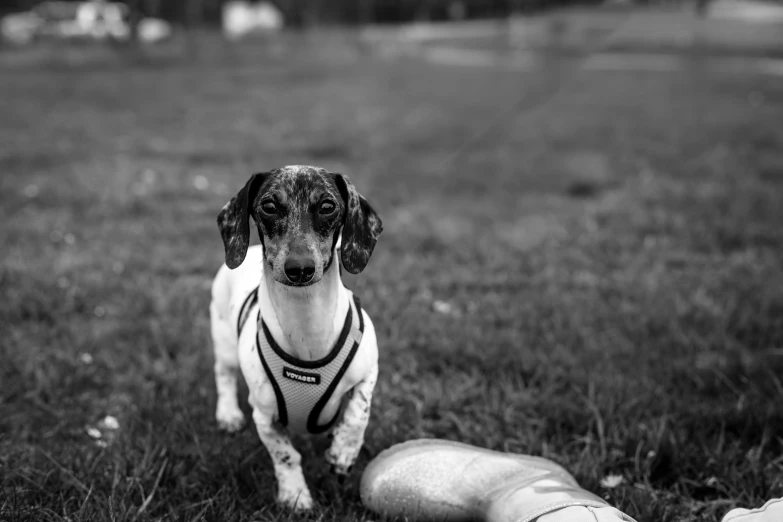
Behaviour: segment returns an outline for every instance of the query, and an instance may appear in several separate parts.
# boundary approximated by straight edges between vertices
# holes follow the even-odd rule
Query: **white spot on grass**
[[[92,364],[94,360],[92,355],[88,353],[84,353],[80,354],[79,359],[82,363],[87,365]]]
[[[603,488],[611,489],[615,488],[619,486],[623,483],[624,479],[621,475],[610,474],[605,477],[601,479],[600,484]]]
[[[106,314],[106,310],[104,307],[100,306],[96,306],[94,309],[94,315],[99,318],[104,317]]]
[[[432,303],[432,307],[435,312],[445,315],[451,315],[453,316],[458,315],[456,308],[451,304],[447,302],[439,300],[437,300]]]
[[[153,184],[157,181],[158,173],[154,169],[148,168],[143,170],[141,178],[142,182],[149,185]]]
[[[97,428],[91,427],[87,426],[89,427],[86,427],[86,432],[91,438],[96,439],[96,440],[101,438],[102,436],[101,432]]]
[[[115,261],[112,267],[112,271],[116,274],[122,274],[125,268],[124,264],[120,261]]]
[[[76,240],[76,239],[75,235],[71,233],[68,233],[64,235],[64,240],[67,245],[71,245],[75,244]]]
[[[112,430],[116,430],[120,428],[119,423],[115,416],[107,415],[103,420],[103,422],[106,428]]]
[[[193,184],[196,189],[201,191],[205,190],[209,188],[209,182],[206,177],[202,175],[197,175],[193,180]]]
[[[102,440],[97,440],[95,444],[101,448],[106,448],[108,445],[106,441]]]
[[[57,282],[57,286],[62,289],[66,289],[70,286],[70,282],[69,279],[64,276],[62,276],[58,278]]]
[[[24,195],[29,198],[34,198],[38,196],[40,192],[39,188],[37,185],[33,184],[28,184],[30,185],[25,186],[23,190]]]

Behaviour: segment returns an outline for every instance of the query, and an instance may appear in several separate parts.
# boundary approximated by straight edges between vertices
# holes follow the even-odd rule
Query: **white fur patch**
[[[367,377],[354,388],[352,397],[349,401],[343,416],[338,425],[334,428],[332,444],[325,456],[327,461],[334,466],[337,473],[343,475],[347,474],[354,463],[364,442],[364,435],[370,416],[372,396],[377,381],[378,369],[376,364]]]
[[[287,435],[279,430],[273,423],[271,417],[256,409],[253,416],[258,432],[259,437],[268,451],[273,463],[278,486],[277,502],[296,511],[303,511],[313,509],[313,500],[305,481],[301,466],[301,456],[292,445]]]

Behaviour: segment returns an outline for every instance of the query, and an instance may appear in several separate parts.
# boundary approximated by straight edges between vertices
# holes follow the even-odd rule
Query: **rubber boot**
[[[769,500],[762,508],[752,509],[737,508],[730,511],[725,515],[721,522],[779,522],[783,521],[783,498]]]
[[[382,452],[369,463],[362,476],[360,488],[361,499],[366,508],[379,514],[394,517],[406,516],[412,520],[432,520],[454,522],[480,521],[489,522],[576,522],[587,521],[636,522],[631,518],[612,507],[599,497],[581,488],[572,476],[560,466],[544,458],[498,452],[456,442],[434,439],[420,439],[398,444]]]

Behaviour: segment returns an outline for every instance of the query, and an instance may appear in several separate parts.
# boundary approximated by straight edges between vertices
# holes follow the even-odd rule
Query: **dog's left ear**
[[[246,184],[221,210],[217,218],[218,227],[224,244],[226,265],[231,269],[238,267],[244,260],[249,246],[250,236],[250,208],[263,181],[268,177],[270,173],[258,173],[252,175]]]
[[[350,274],[357,274],[363,271],[370,258],[377,240],[383,229],[382,222],[378,215],[367,200],[357,192],[353,184],[347,176],[334,173],[334,179],[344,201],[346,210],[344,220],[342,234],[341,257],[343,266]]]

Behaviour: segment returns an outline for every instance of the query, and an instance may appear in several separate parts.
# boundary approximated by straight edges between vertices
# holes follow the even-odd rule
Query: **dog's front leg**
[[[334,429],[332,443],[326,454],[326,459],[332,466],[335,473],[342,477],[348,474],[355,461],[364,442],[364,434],[369,421],[372,397],[378,375],[378,366],[375,365],[365,379],[360,382],[354,387],[352,396],[347,405],[342,419]]]
[[[304,511],[313,508],[313,501],[305,481],[301,466],[301,455],[293,446],[288,436],[277,426],[273,422],[272,416],[254,408],[253,418],[256,425],[259,437],[269,453],[273,464],[278,487],[277,501],[282,504],[297,511]]]
[[[215,360],[214,371],[217,393],[217,406],[215,415],[220,428],[230,432],[236,432],[245,425],[245,417],[238,404],[237,391],[237,380],[239,368],[237,339],[230,322],[222,311],[218,303],[213,299],[210,308],[211,331]]]

